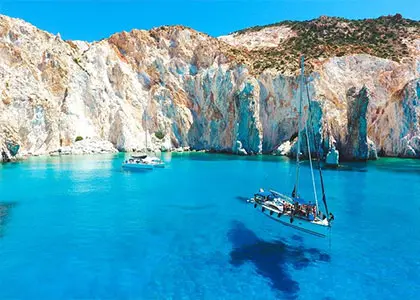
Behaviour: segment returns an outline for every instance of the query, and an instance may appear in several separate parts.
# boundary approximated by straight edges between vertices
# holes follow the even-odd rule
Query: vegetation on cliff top
[[[268,27],[279,26],[289,26],[297,35],[284,40],[276,47],[259,48],[254,50],[238,49],[230,49],[231,53],[249,64],[254,72],[258,73],[268,68],[273,68],[285,72],[295,71],[299,69],[299,55],[304,54],[308,63],[309,69],[311,60],[351,54],[364,53],[398,62],[402,62],[405,57],[409,57],[412,50],[408,47],[413,40],[420,37],[420,22],[402,18],[400,14],[393,16],[386,16],[375,19],[354,20],[332,17],[321,17],[317,19],[302,22],[292,21],[286,21],[269,25],[252,27],[235,32],[236,35],[246,34],[250,32],[255,32]]]

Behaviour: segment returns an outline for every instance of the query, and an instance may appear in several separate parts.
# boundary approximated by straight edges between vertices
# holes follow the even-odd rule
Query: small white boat
[[[127,160],[126,159],[122,165],[122,167],[125,169],[138,170],[153,170],[153,166],[152,165],[143,163],[142,159],[138,159],[132,157]]]
[[[155,168],[164,168],[165,166],[164,162],[158,158],[156,157],[150,157],[146,155],[141,155],[143,156],[133,156],[124,162],[122,166],[124,169],[139,170],[152,170]]]
[[[146,164],[151,165],[155,168],[164,168],[165,166],[164,162],[160,159],[156,157],[147,156],[147,157],[142,160],[142,162]]]
[[[164,162],[160,159],[158,157],[152,156],[148,156],[148,155],[144,153],[136,155],[132,155],[127,161],[126,159],[122,165],[123,169],[140,170],[152,170],[155,168],[164,168],[165,166]],[[144,128],[146,128],[145,133],[145,148],[147,152],[148,146],[148,138],[147,140],[148,135],[147,124],[147,119],[148,121],[147,115],[144,115],[144,119],[145,123]]]

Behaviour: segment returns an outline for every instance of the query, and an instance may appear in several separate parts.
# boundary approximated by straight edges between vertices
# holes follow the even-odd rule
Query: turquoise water
[[[243,201],[262,186],[291,193],[295,164],[284,158],[266,157],[245,158],[225,155],[196,154],[168,155],[163,157],[169,164],[168,169],[139,173],[121,171],[123,155],[43,158],[33,158],[25,162],[0,166],[0,299],[245,299],[417,299],[420,291],[420,161],[383,159],[366,164],[351,164],[339,171],[325,170],[325,178],[330,210],[337,216],[330,241],[295,232],[271,220]],[[302,171],[301,195],[310,195],[311,189],[308,168],[305,164]]]

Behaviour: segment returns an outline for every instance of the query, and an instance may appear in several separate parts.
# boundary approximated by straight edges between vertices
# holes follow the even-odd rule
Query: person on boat
[[[282,203],[284,213],[287,213],[288,211],[288,206],[287,202],[283,200]]]
[[[281,204],[282,212],[286,212],[287,210],[286,202],[283,200],[282,199]]]
[[[314,216],[315,219],[316,215],[316,207],[314,206],[309,209],[310,214]]]
[[[283,215],[284,210],[285,212],[284,207],[284,203],[283,205],[279,205],[278,208],[278,209],[281,215],[282,213]]]
[[[329,213],[329,217],[328,220],[329,222],[334,220],[335,219],[333,214],[331,213]]]
[[[298,205],[298,212],[299,216],[304,217],[305,215],[305,209],[304,205]]]

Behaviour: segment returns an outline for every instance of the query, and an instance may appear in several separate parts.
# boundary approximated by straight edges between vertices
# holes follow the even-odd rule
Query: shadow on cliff
[[[306,248],[302,245],[303,239],[299,236],[293,236],[292,242],[299,245],[295,246],[289,245],[282,241],[265,241],[258,238],[254,232],[249,229],[241,222],[233,222],[232,227],[228,234],[228,238],[233,245],[233,249],[230,254],[230,262],[233,266],[238,267],[247,262],[252,262],[255,266],[258,273],[271,281],[272,288],[282,293],[282,298],[295,299],[300,289],[299,283],[292,278],[288,271],[288,268],[301,269],[305,268],[317,261],[330,262],[330,256],[314,248]]]

